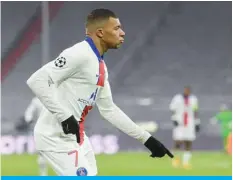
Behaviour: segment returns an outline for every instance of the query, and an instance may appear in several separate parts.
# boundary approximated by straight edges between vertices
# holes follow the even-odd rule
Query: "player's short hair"
[[[187,85],[183,88],[185,89],[189,89],[191,91],[192,90],[190,85]]]
[[[116,14],[112,11],[108,9],[107,9],[99,8],[101,9],[96,9],[92,11],[91,11],[90,15],[89,13],[86,19],[86,27],[87,27],[92,24],[95,24],[99,22],[104,20],[108,20],[110,17],[115,18],[117,18]]]

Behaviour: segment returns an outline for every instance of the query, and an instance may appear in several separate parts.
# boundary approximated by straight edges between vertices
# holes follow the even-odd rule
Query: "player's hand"
[[[80,141],[79,126],[78,121],[75,119],[73,115],[61,123],[62,125],[63,130],[65,134],[72,134],[76,135],[77,143],[80,143]]]
[[[152,154],[150,156],[153,158],[158,157],[160,158],[166,155],[166,154],[171,158],[175,157],[174,156],[164,145],[152,136],[143,144],[151,151]]]
[[[200,125],[195,125],[195,131],[198,133],[200,130]]]
[[[176,128],[179,124],[176,120],[173,120],[173,123]]]

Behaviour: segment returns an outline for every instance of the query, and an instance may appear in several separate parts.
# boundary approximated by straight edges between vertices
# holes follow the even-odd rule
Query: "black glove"
[[[143,144],[151,151],[152,154],[150,155],[152,158],[157,157],[162,157],[166,155],[166,154],[171,158],[175,157],[174,156],[162,143],[157,140],[152,136]]]
[[[24,117],[23,116],[19,119],[19,123],[18,121],[15,126],[16,130],[23,131],[25,131],[29,129],[30,125],[31,124],[26,122]]]
[[[63,130],[65,134],[74,134],[76,135],[77,143],[80,143],[80,141],[79,126],[78,121],[75,119],[73,115],[61,123],[62,125]]]
[[[177,121],[173,120],[173,123],[176,128],[179,124]]]
[[[199,124],[195,126],[195,131],[198,133],[200,130],[200,125]]]

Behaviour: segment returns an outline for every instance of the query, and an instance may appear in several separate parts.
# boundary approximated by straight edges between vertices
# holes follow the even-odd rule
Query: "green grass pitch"
[[[221,152],[194,152],[192,159],[192,170],[186,170],[182,168],[173,168],[171,165],[171,160],[167,157],[160,159],[154,159],[150,158],[148,153],[136,152],[124,152],[111,155],[107,155],[105,154],[96,156],[98,169],[98,175],[105,176],[118,176],[124,175],[128,176],[132,175],[139,176],[145,176],[149,175],[154,176],[158,175],[167,176],[174,176],[178,175],[182,176],[189,175],[195,176],[200,175],[220,175],[218,176],[226,175],[232,175],[232,157]],[[25,176],[32,175],[37,176],[38,174],[37,159],[37,155],[31,155],[26,154],[22,155],[1,155],[1,170],[2,176],[6,175]],[[49,175],[55,175],[55,174],[50,167],[49,171]]]

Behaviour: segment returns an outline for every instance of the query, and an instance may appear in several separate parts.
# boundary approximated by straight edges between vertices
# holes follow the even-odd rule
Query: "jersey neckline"
[[[93,41],[90,37],[86,36],[85,40],[90,46],[97,57],[99,61],[102,60],[103,60],[104,56],[103,55],[101,56],[98,50]]]

